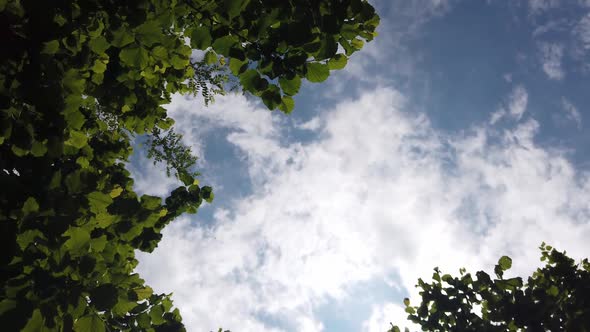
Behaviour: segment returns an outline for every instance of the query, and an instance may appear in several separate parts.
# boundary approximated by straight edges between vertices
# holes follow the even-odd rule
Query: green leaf
[[[338,49],[338,45],[334,38],[323,38],[321,41],[321,47],[318,52],[313,56],[317,60],[322,60],[332,58],[336,53]]]
[[[22,250],[26,249],[26,247],[30,244],[35,242],[37,238],[44,238],[43,233],[37,229],[32,229],[34,230],[27,230],[17,235],[17,242]]]
[[[329,76],[329,69],[327,65],[319,63],[307,63],[306,66],[307,69],[306,78],[311,82],[317,83],[325,81]]]
[[[300,77],[296,75],[290,80],[284,77],[280,77],[279,80],[279,84],[284,94],[291,96],[297,94],[300,88],[301,84],[301,79]]]
[[[43,48],[41,52],[43,54],[55,54],[59,49],[59,41],[57,40],[51,40],[53,41],[46,42],[44,43]]]
[[[63,234],[70,237],[64,244],[64,248],[65,246],[70,252],[70,256],[74,257],[82,255],[81,250],[85,248],[89,244],[90,238],[90,234],[86,229],[79,227],[71,227]]]
[[[85,122],[86,120],[85,116],[77,109],[76,110],[65,113],[65,120],[66,120],[68,124],[72,129],[79,130]]]
[[[74,69],[69,69],[64,75],[62,80],[62,84],[68,89],[71,94],[75,94],[80,95],[84,93],[86,81],[81,75],[79,71]]]
[[[16,156],[21,157],[26,155],[30,152],[29,151],[21,148],[15,145],[14,144],[11,148],[11,150]]]
[[[144,48],[135,46],[125,47],[119,54],[119,57],[122,62],[127,65],[131,67],[136,67],[142,69],[146,67],[148,63],[149,59],[148,52]]]
[[[7,312],[15,308],[17,304],[18,303],[14,300],[10,299],[5,299],[1,301],[0,302],[0,315],[3,315]]]
[[[32,314],[31,318],[30,318],[25,326],[22,330],[24,332],[43,331],[44,329],[44,320],[42,316],[41,312],[39,309],[35,309]]]
[[[189,64],[189,60],[188,58],[184,58],[177,55],[173,55],[170,61],[171,65],[172,63],[173,68],[180,70],[185,69]]]
[[[342,69],[347,65],[347,62],[348,58],[343,54],[336,54],[332,59],[328,60],[328,63],[329,69],[333,70],[337,70]]]
[[[139,327],[144,329],[147,330],[151,327],[151,321],[150,316],[146,313],[142,313],[137,316],[137,320]]]
[[[246,65],[247,61],[242,61],[238,59],[232,58],[230,58],[229,65],[229,67],[233,75],[238,75],[246,69],[247,67]]]
[[[194,48],[204,50],[211,46],[212,40],[209,27],[203,26],[194,29],[191,35],[191,46]]]
[[[212,46],[216,53],[219,54],[226,56],[229,56],[229,52],[232,46],[234,46],[237,42],[237,38],[231,35],[227,35],[227,36],[222,37],[214,41]]]
[[[406,307],[408,307],[410,305],[410,301],[409,298],[404,298],[403,302]]]
[[[88,159],[82,156],[81,156],[76,159],[76,163],[81,167],[85,169],[89,167],[90,163]]]
[[[108,60],[98,59],[96,59],[92,68],[92,71],[96,73],[103,73],[106,71],[107,67]]]
[[[242,11],[243,6],[249,1],[241,0],[224,0],[225,10],[228,14],[230,19],[232,19],[235,17],[239,16],[241,11]]]
[[[161,305],[157,305],[151,308],[150,315],[153,325],[159,325],[165,322],[165,321],[162,316],[163,316],[164,312],[163,308]]]
[[[90,212],[91,211],[96,214],[103,212],[106,208],[108,206],[113,202],[112,198],[108,195],[101,192],[96,191],[91,193],[87,196],[90,208]]]
[[[263,92],[262,91],[261,97],[264,104],[271,110],[273,110],[280,106],[282,102],[282,100],[279,88],[275,85],[270,85],[268,89]]]
[[[74,325],[74,329],[76,332],[81,331],[104,332],[105,332],[105,325],[102,319],[95,314],[93,314],[82,317],[75,321]]]
[[[155,47],[151,50],[151,54],[155,57],[154,58],[164,62],[168,59],[168,52],[166,48],[160,45]]]
[[[98,37],[90,40],[88,44],[91,50],[95,53],[99,55],[102,55],[110,46],[109,42],[107,41],[105,37],[101,36]]]
[[[511,268],[512,264],[512,260],[510,257],[506,256],[503,256],[499,259],[498,264],[504,272],[505,271]]]
[[[111,309],[117,304],[118,300],[118,291],[116,286],[112,284],[105,284],[97,287],[90,291],[90,296],[91,304],[95,306],[99,311],[106,311]]]
[[[151,287],[147,286],[140,288],[133,289],[137,295],[139,301],[149,298],[153,293],[153,289]]]
[[[118,185],[109,193],[109,195],[111,198],[115,198],[119,196],[123,191],[123,188]]]
[[[95,218],[97,223],[100,228],[105,228],[111,225],[115,220],[115,216],[105,212],[101,213],[96,214]]]
[[[186,171],[180,171],[178,174],[179,179],[183,182],[184,185],[188,186],[192,184],[194,180],[193,176]]]
[[[44,155],[47,151],[47,148],[45,144],[41,142],[37,141],[34,141],[32,144],[31,150],[31,154],[36,157],[40,157]]]
[[[212,51],[208,51],[205,55],[204,60],[207,64],[212,65],[216,63],[217,63],[217,55]]]
[[[358,50],[362,49],[364,45],[364,41],[360,39],[353,39],[351,42],[352,47],[353,47],[357,50]]]
[[[137,304],[135,301],[131,301],[128,299],[124,297],[119,297],[118,301],[112,310],[115,314],[123,316],[128,312],[137,306]]]
[[[87,145],[88,139],[88,138],[84,133],[79,131],[71,130],[69,139],[64,142],[65,145],[67,145],[80,149]]]
[[[161,198],[156,196],[144,195],[142,196],[141,197],[141,205],[145,208],[152,211],[159,208],[161,205]]]
[[[285,113],[288,114],[292,112],[294,108],[295,104],[295,103],[292,97],[288,96],[283,96],[281,100],[281,104],[279,105],[279,109]]]
[[[559,295],[559,289],[554,285],[553,285],[547,290],[547,294],[552,296],[555,297]]]
[[[34,197],[29,197],[25,202],[22,208],[22,212],[26,215],[36,212],[39,210],[39,206],[37,202]]]
[[[256,94],[257,92],[264,91],[268,86],[268,81],[261,78],[259,74],[256,70],[250,69],[239,75],[240,82],[243,89],[252,93]]]
[[[209,203],[212,203],[214,196],[213,192],[211,187],[207,186],[205,186],[201,188],[200,195],[203,199]]]
[[[149,47],[156,43],[161,42],[163,37],[162,28],[158,24],[157,20],[149,20],[149,21],[140,25],[135,29],[136,35],[139,41],[143,44]]]
[[[93,252],[102,252],[105,248],[108,241],[106,235],[103,235],[97,238],[94,238],[90,240],[90,244]]]
[[[121,48],[133,42],[134,42],[134,36],[128,31],[126,27],[121,27],[120,29],[114,32],[113,33],[113,40],[111,41],[112,45],[116,47]]]

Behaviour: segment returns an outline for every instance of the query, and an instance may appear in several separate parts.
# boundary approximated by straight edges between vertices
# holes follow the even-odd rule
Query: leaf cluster
[[[330,71],[344,68],[350,55],[362,48],[365,42],[371,41],[376,35],[376,28],[379,23],[379,18],[374,9],[368,2],[361,0],[287,0],[283,1],[269,0],[186,1],[198,13],[194,18],[197,23],[188,29],[188,34],[193,48],[207,50],[206,60],[213,63],[220,55],[233,75],[237,76],[243,90],[261,98],[265,105],[270,109],[278,109],[289,114],[294,108],[293,96],[299,91],[303,79],[313,82],[322,82],[328,78]],[[345,53],[338,53],[340,47]]]
[[[512,260],[506,256],[501,257],[494,269],[495,278],[483,271],[478,271],[474,276],[461,268],[460,276],[454,277],[448,274],[442,274],[438,268],[434,269],[431,284],[419,279],[417,287],[421,289],[420,293],[422,300],[419,306],[411,306],[408,299],[404,300],[409,320],[419,325],[426,331],[590,331],[590,264],[586,258],[579,264],[565,254],[543,243],[540,247],[541,253],[541,260],[546,262],[545,266],[536,270],[525,283],[520,277],[504,279],[504,274],[512,265]],[[391,332],[400,331],[398,327],[392,325]]]
[[[217,94],[223,92],[230,75],[234,75],[244,90],[260,97],[269,108],[290,112],[303,78],[316,83],[325,80],[330,70],[343,67],[348,56],[374,37],[378,18],[371,6],[360,0],[226,0],[222,1],[198,0],[58,0],[54,1],[0,0],[0,28],[3,44],[0,60],[0,242],[2,249],[0,279],[0,326],[7,331],[180,331],[184,330],[178,310],[174,309],[168,294],[155,294],[134,271],[136,250],[152,252],[160,240],[162,229],[182,213],[195,213],[203,201],[212,202],[213,194],[211,187],[200,186],[190,169],[196,160],[171,128],[174,123],[164,108],[174,94],[203,94],[207,103]],[[182,183],[165,198],[144,195],[140,197],[133,191],[133,180],[124,166],[131,153],[133,137],[152,133],[150,156],[156,161],[167,162],[168,172],[174,170]],[[193,54],[194,49],[207,50],[204,60],[197,60]],[[339,45],[346,51],[336,55]]]

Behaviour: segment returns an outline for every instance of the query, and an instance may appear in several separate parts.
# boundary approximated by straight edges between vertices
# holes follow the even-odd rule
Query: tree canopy
[[[214,196],[210,187],[200,185],[191,168],[195,160],[171,130],[174,122],[167,114],[165,106],[174,94],[202,94],[207,102],[224,88],[224,74],[234,77],[243,91],[260,98],[268,108],[290,113],[302,81],[319,82],[326,80],[331,70],[344,68],[349,56],[374,38],[379,19],[372,6],[364,0],[84,0],[33,1],[29,0],[0,0],[0,32],[3,43],[0,60],[0,241],[2,248],[0,307],[0,326],[7,331],[184,331],[179,311],[173,307],[169,294],[155,294],[134,271],[137,264],[134,250],[153,251],[162,237],[161,230],[182,213],[195,213],[203,201],[211,202]],[[124,167],[132,151],[133,137],[150,133],[153,145],[150,152],[155,161],[163,161],[182,184],[165,198],[135,194],[131,175]],[[204,50],[204,58],[197,58],[195,50]]]
[[[422,300],[418,306],[411,306],[408,299],[404,300],[409,320],[421,326],[424,331],[590,331],[590,264],[587,258],[578,264],[564,252],[558,251],[546,244],[540,246],[541,258],[547,265],[536,270],[525,283],[521,277],[504,278],[504,273],[512,267],[512,261],[507,255],[500,258],[494,270],[495,278],[483,271],[478,271],[474,276],[462,269],[457,277],[442,273],[438,268],[434,269],[432,284],[419,279],[417,287],[421,289],[420,293]],[[390,332],[400,331],[399,327],[392,325]]]

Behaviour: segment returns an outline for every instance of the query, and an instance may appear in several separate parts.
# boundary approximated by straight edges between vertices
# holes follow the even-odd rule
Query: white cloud
[[[577,38],[579,42],[582,49],[585,50],[590,50],[590,12],[588,14],[581,18],[574,29],[574,34]]]
[[[547,76],[551,79],[557,80],[561,80],[565,77],[565,73],[562,67],[562,60],[564,52],[564,46],[560,44],[550,43],[542,43],[539,45],[540,53],[540,58],[542,65],[543,70]]]
[[[582,123],[582,119],[581,115],[576,106],[571,103],[568,99],[564,98],[562,98],[562,107],[567,119],[576,123],[577,126],[580,130]]]
[[[213,131],[217,123],[225,128],[232,123],[227,139],[240,149],[255,181],[252,195],[235,202],[230,211],[217,210],[213,227],[203,227],[184,217],[169,226],[158,249],[152,255],[141,255],[139,271],[157,291],[174,293],[175,304],[180,307],[189,330],[209,330],[220,326],[238,331],[284,330],[295,331],[321,331],[325,328],[314,310],[327,301],[345,299],[353,285],[378,278],[387,279],[393,271],[400,277],[394,282],[410,293],[413,303],[419,302],[414,285],[418,277],[429,277],[434,266],[455,274],[460,267],[490,269],[502,254],[513,256],[515,273],[526,274],[539,265],[537,246],[544,240],[578,258],[587,254],[590,185],[586,174],[575,170],[557,149],[547,150],[535,144],[534,138],[540,127],[531,119],[502,132],[484,125],[449,137],[434,130],[425,116],[405,113],[406,103],[403,96],[390,88],[363,93],[359,100],[347,100],[323,114],[320,139],[307,145],[281,143],[282,124],[259,113],[263,111],[236,96],[232,101],[245,113],[232,115],[208,114]],[[386,303],[376,303],[371,317],[357,317],[355,312],[345,313],[363,323],[366,330],[375,330],[391,314],[391,320],[400,318],[399,310]],[[527,105],[528,95],[523,87],[516,86],[505,110],[519,120]],[[189,119],[190,108],[185,107],[181,115]]]
[[[377,29],[379,36],[374,40],[364,46],[362,52],[358,52],[353,55],[342,72],[353,80],[367,82],[377,86],[391,81],[391,75],[412,78],[416,69],[416,50],[409,49],[406,42],[419,36],[424,25],[432,19],[444,15],[450,11],[451,5],[451,0],[423,0],[405,1],[374,0],[370,1],[377,10],[382,19]],[[378,75],[365,75],[369,70],[375,66],[379,67]],[[339,88],[346,80],[333,81],[335,89]]]
[[[369,332],[386,332],[391,326],[393,324],[399,327],[403,330],[407,328],[413,331],[417,331],[421,330],[421,327],[405,319],[408,315],[400,304],[388,303],[380,306],[373,306],[371,315],[367,320],[363,322],[363,330]]]
[[[520,120],[527,108],[528,102],[528,94],[524,86],[520,85],[516,85],[511,92],[507,100],[502,107],[499,108],[496,112],[492,113],[489,121],[491,125],[495,124],[501,119],[508,115],[513,119]]]
[[[508,106],[508,111],[511,115],[517,119],[520,119],[526,110],[528,102],[528,94],[525,88],[521,85],[517,85],[513,90],[510,96]]]
[[[529,0],[528,3],[531,14],[538,14],[544,11],[546,11],[550,9],[558,7],[560,5],[560,1],[558,0]]]
[[[297,126],[300,129],[312,131],[314,131],[318,130],[321,126],[321,122],[320,118],[316,116],[317,117],[314,117],[308,121]]]

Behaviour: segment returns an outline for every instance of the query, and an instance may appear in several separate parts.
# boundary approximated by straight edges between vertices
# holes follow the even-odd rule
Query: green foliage
[[[541,260],[546,262],[545,266],[536,270],[526,283],[519,277],[503,279],[504,272],[511,268],[512,260],[506,256],[501,257],[495,268],[495,279],[483,271],[476,272],[475,277],[463,269],[457,278],[447,274],[442,275],[438,268],[434,268],[433,282],[429,284],[419,279],[417,287],[421,288],[422,303],[418,306],[411,306],[408,299],[404,300],[409,319],[428,331],[590,331],[590,264],[587,258],[579,264],[564,254],[543,243],[540,248],[541,252]],[[399,331],[398,327],[392,325],[391,331]]]
[[[162,105],[170,103],[172,94],[203,94],[206,104],[224,90],[233,77],[245,91],[259,97],[269,108],[291,113],[303,77],[314,82],[325,81],[331,69],[340,69],[363,42],[373,39],[379,18],[365,0],[318,1],[298,0],[276,1],[223,0],[46,1],[10,0],[0,2],[3,50],[0,54],[0,241],[3,251],[0,299],[0,326],[6,331],[140,331],[184,331],[179,311],[173,308],[169,294],[155,294],[134,271],[136,249],[151,253],[160,241],[162,229],[182,213],[196,213],[202,201],[211,202],[214,196],[210,187],[200,186],[190,169],[195,159],[171,128],[173,122]],[[149,153],[155,162],[166,162],[168,172],[174,171],[182,183],[165,198],[137,195],[125,164],[132,152],[132,137],[151,133]],[[193,55],[194,48],[207,51],[200,62]],[[346,54],[336,54],[339,44]]]
[[[190,168],[196,164],[197,157],[193,156],[190,148],[183,145],[181,141],[182,135],[175,133],[173,129],[168,130],[163,136],[160,128],[154,128],[151,134],[148,138],[148,158],[154,159],[153,160],[154,165],[159,162],[165,162],[167,175],[170,176],[171,170],[174,170],[178,178],[182,179],[183,175],[188,174],[195,177],[198,174],[190,172]],[[192,184],[193,180],[192,177],[187,185]]]
[[[290,99],[284,97],[295,95],[298,89],[301,79],[305,78],[311,82],[321,82],[327,79],[330,71],[344,68],[350,55],[362,48],[365,42],[370,41],[376,36],[376,28],[379,23],[379,18],[370,4],[364,0],[320,1],[295,0],[273,1],[226,0],[224,1],[204,1],[186,2],[190,7],[199,12],[197,25],[189,29],[192,47],[213,52],[227,59],[232,73],[238,77],[244,91],[260,97],[269,109],[278,108],[285,112],[289,112],[293,109]],[[295,86],[275,85],[277,79],[282,82],[289,81],[297,82]],[[338,54],[338,46],[342,47],[346,52]]]

